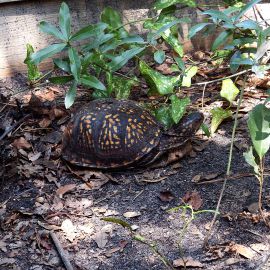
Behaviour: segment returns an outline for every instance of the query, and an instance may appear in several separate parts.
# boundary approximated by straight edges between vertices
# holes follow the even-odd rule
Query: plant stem
[[[241,89],[240,96],[238,101],[236,113],[234,123],[231,140],[230,148],[227,166],[226,175],[220,194],[215,213],[210,225],[209,231],[204,240],[204,246],[205,248],[208,244],[208,241],[211,235],[212,231],[212,227],[213,227],[217,217],[219,210],[221,202],[226,186],[227,180],[230,175],[231,166],[232,158],[232,154],[235,136],[237,126],[238,122],[238,117],[240,106],[242,102],[244,91],[246,85],[247,77],[247,73],[246,71],[244,79],[244,83]]]

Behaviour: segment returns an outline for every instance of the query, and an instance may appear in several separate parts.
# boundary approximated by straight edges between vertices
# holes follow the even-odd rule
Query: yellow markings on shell
[[[149,148],[148,147],[144,147],[142,150],[143,154],[144,153],[148,152]]]
[[[151,145],[153,145],[155,141],[153,138],[150,142]]]
[[[105,116],[105,119],[111,118],[112,116],[112,114],[109,114]]]
[[[88,119],[86,119],[83,121],[87,124],[90,124],[92,122]]]
[[[82,134],[83,130],[83,123],[81,121],[79,127],[80,125],[80,131]]]
[[[119,114],[116,114],[111,117],[114,119],[115,119],[119,118]]]
[[[114,133],[113,136],[114,139],[119,140],[120,139],[118,135]]]
[[[114,133],[115,132],[117,132],[117,126],[113,126]]]

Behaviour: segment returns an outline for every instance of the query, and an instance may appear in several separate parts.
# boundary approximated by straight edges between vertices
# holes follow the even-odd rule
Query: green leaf
[[[168,94],[173,93],[174,88],[177,84],[179,82],[180,76],[171,77],[163,75],[157,71],[150,68],[144,61],[140,61],[139,65],[140,71],[142,75],[145,79],[151,90],[150,90],[148,94],[157,94],[164,95]]]
[[[253,150],[252,145],[249,150],[249,151],[243,153],[243,155],[245,159],[245,160],[249,165],[253,167],[255,175],[259,175],[259,167],[257,163],[256,162],[255,158],[253,154]]]
[[[183,99],[179,99],[176,95],[172,95],[170,96],[171,104],[171,115],[173,120],[175,124],[177,124],[183,116],[186,110],[187,105],[189,105],[191,101],[190,102],[190,98],[187,97]]]
[[[180,58],[178,57],[174,57],[174,59],[176,62],[178,67],[184,72],[185,72],[185,65],[184,61]]]
[[[188,36],[188,38],[191,38],[196,35],[196,33],[202,30],[202,29],[208,25],[210,25],[210,23],[200,23],[198,24],[197,24],[190,28]]]
[[[57,38],[65,41],[65,37],[63,35],[56,27],[51,24],[44,21],[41,21],[39,25],[39,27],[41,31],[50,35],[52,35]]]
[[[81,62],[78,53],[73,47],[69,47],[68,50],[68,54],[70,62],[70,68],[71,72],[73,75],[76,81],[79,81],[81,68]]]
[[[162,64],[164,62],[165,58],[165,52],[163,50],[159,50],[155,52],[154,55],[154,59],[157,63]]]
[[[96,77],[89,74],[87,75],[82,75],[80,81],[83,84],[90,87],[104,91],[106,90],[106,88],[103,83],[99,81]]]
[[[270,65],[253,65],[252,68],[252,70],[258,78],[263,79],[265,76],[265,71],[269,70],[270,69]]]
[[[74,80],[68,91],[66,94],[65,99],[65,106],[67,109],[71,107],[73,104],[75,100],[77,89],[77,82],[75,81]]]
[[[176,4],[181,4],[186,5],[190,7],[195,7],[197,6],[195,1],[193,0],[157,0],[154,4],[154,9],[158,10],[166,8]]]
[[[256,4],[262,1],[260,0],[252,0],[243,7],[235,18],[235,21],[238,21],[248,10],[249,9],[251,8]]]
[[[246,21],[241,21],[241,22],[236,24],[236,27],[241,28],[245,30],[251,29],[252,30],[259,30],[261,28],[260,25],[256,22],[252,20],[244,20]]]
[[[71,73],[70,66],[68,62],[69,61],[65,61],[61,59],[53,59],[54,64],[59,68],[66,72]]]
[[[27,65],[28,79],[31,82],[33,82],[40,78],[42,74],[39,71],[37,66],[31,61],[31,57],[34,52],[34,50],[31,44],[27,44],[26,46],[27,50],[27,54],[25,59],[24,62]]]
[[[157,120],[162,124],[163,124],[166,129],[169,129],[174,123],[174,122],[171,115],[171,108],[169,106],[163,105],[154,111],[154,114]]]
[[[179,39],[172,34],[170,29],[167,29],[162,35],[163,39],[168,43],[177,54],[181,57],[184,55],[184,52],[182,44],[181,45]]]
[[[251,59],[245,58],[233,58],[235,59],[231,59],[230,64],[233,65],[251,65],[251,67],[254,63],[255,62]]]
[[[229,30],[227,30],[222,32],[221,32],[217,38],[215,40],[212,46],[211,50],[215,50],[222,45],[226,43],[228,39],[232,34],[233,33]]]
[[[71,22],[70,13],[68,5],[64,2],[62,2],[59,13],[59,25],[62,33],[66,41],[69,40],[71,28]]]
[[[31,59],[31,60],[34,64],[38,64],[43,60],[52,56],[57,53],[61,52],[66,46],[66,43],[62,43],[58,44],[54,44],[47,47],[38,51],[38,52],[32,54]]]
[[[95,99],[108,98],[110,96],[108,92],[109,91],[98,90],[99,89],[95,90],[92,94],[92,97]]]
[[[58,84],[66,84],[66,83],[71,81],[74,80],[74,77],[70,75],[68,76],[58,76],[49,78],[49,80],[51,83]]]
[[[239,92],[239,90],[236,86],[231,79],[226,79],[222,81],[222,87],[220,93],[221,97],[225,98],[225,99],[231,103],[234,101]]]
[[[241,53],[240,51],[236,51],[233,55],[230,60],[230,64],[229,65],[232,73],[235,73],[238,69],[240,65],[241,64],[236,64],[235,61],[235,59],[237,59],[241,58]]]
[[[261,104],[254,106],[253,110],[249,113],[248,126],[252,142],[255,149],[261,161],[269,149],[270,143],[270,110],[265,105]]]
[[[186,71],[182,79],[182,84],[180,85],[184,86],[189,87],[191,86],[191,80],[193,76],[195,76],[198,70],[198,67],[197,66],[193,66],[191,67],[186,69]]]
[[[129,36],[128,32],[124,29],[121,17],[119,13],[112,8],[111,7],[107,7],[102,11],[101,16],[101,21],[109,25],[110,30],[113,31],[117,30],[118,36],[120,38],[124,38]]]
[[[84,53],[85,51],[89,51],[93,49],[98,49],[99,46],[105,43],[113,38],[114,38],[114,34],[109,34],[99,33],[101,34],[97,36],[93,41],[88,44],[84,46],[83,45],[83,49]]]
[[[94,25],[89,25],[81,29],[73,35],[71,36],[70,41],[77,41],[89,38],[94,36],[97,37],[98,37],[100,33],[104,33],[103,32],[107,27],[108,25],[104,23],[98,23]]]
[[[112,58],[112,60],[108,65],[109,69],[113,72],[117,71],[118,70],[122,67],[132,58],[141,52],[146,48],[144,47],[135,47],[131,49],[124,52],[118,56]]]
[[[209,128],[204,122],[201,126],[202,131],[203,131],[208,138],[209,136],[210,138],[211,134],[209,130]]]
[[[221,123],[227,118],[231,117],[232,115],[232,111],[227,109],[228,110],[225,110],[221,108],[215,108],[211,110],[212,120],[210,130],[212,135],[213,135]]]
[[[121,220],[121,219],[109,217],[104,217],[106,218],[102,218],[101,220],[109,222],[120,225],[125,228],[127,228],[131,230],[132,230],[131,225],[125,221]]]
[[[214,19],[223,21],[229,24],[233,24],[233,23],[230,17],[227,16],[224,12],[217,10],[208,10],[201,13],[204,14],[208,15],[212,18],[214,18]]]

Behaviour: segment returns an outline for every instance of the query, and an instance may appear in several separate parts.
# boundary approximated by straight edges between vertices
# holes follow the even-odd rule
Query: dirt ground
[[[246,126],[247,112],[253,104],[259,103],[263,95],[261,90],[251,89],[246,96],[242,108],[235,146],[233,150],[232,172],[226,188],[219,215],[207,248],[203,248],[203,241],[208,232],[213,213],[199,213],[184,232],[183,229],[190,217],[190,210],[185,213],[181,210],[173,212],[168,209],[182,205],[184,200],[200,210],[215,210],[222,186],[227,165],[232,125],[232,119],[225,122],[211,139],[199,134],[193,139],[194,151],[180,162],[167,167],[153,170],[119,172],[84,170],[72,167],[61,159],[61,134],[70,117],[70,112],[64,109],[62,93],[56,86],[48,86],[35,90],[35,94],[43,97],[46,101],[34,100],[30,92],[17,92],[24,87],[25,79],[19,75],[14,78],[0,81],[0,137],[10,128],[17,126],[0,141],[0,178],[0,269],[27,269],[31,270],[66,269],[56,248],[55,244],[58,240],[73,268],[85,270],[100,269],[142,270],[151,269],[166,269],[159,256],[147,245],[133,239],[128,229],[101,219],[107,217],[122,219],[132,225],[133,235],[142,235],[146,242],[153,245],[171,263],[178,264],[180,270],[184,260],[188,269],[207,269],[211,270],[224,269],[269,269],[269,229],[259,217],[257,211],[258,183],[251,173],[251,169],[244,160],[243,153],[250,145]],[[218,92],[211,86],[206,92],[205,101],[207,106],[204,111],[207,123],[209,119],[209,109]],[[270,208],[269,183],[266,175],[264,191],[264,208],[267,212]],[[192,92],[196,104],[201,96],[202,87],[193,87]],[[78,108],[83,101],[79,98],[76,104]]]

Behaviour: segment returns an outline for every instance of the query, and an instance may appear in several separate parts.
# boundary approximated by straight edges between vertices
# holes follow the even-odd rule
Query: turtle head
[[[172,127],[169,132],[172,135],[183,138],[188,138],[192,136],[197,132],[200,127],[202,123],[204,118],[202,113],[198,112],[194,112],[182,118],[180,122]]]

